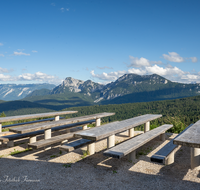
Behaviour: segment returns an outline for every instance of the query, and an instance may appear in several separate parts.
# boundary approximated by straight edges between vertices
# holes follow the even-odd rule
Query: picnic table
[[[144,128],[144,132],[145,132],[149,131],[150,127],[150,121],[158,118],[162,117],[162,115],[152,114],[145,114],[147,115],[143,115],[128,119],[111,123],[106,124],[99,127],[97,127],[83,131],[82,131],[75,133],[75,137],[82,137],[80,138],[91,140],[91,142],[101,140],[105,138],[107,138],[107,147],[110,148],[114,146],[115,146],[115,134],[128,130],[129,130],[129,136],[132,137],[134,136],[134,127],[136,127],[140,125],[145,124]],[[92,144],[88,145],[88,150],[90,154],[94,154],[95,152],[95,143],[90,143]]]
[[[98,113],[96,114],[83,116],[66,119],[64,119],[57,121],[53,121],[46,123],[33,124],[31,125],[23,126],[11,129],[8,130],[19,134],[25,134],[42,130],[44,130],[44,139],[52,142],[53,144],[54,140],[57,141],[62,140],[58,137],[56,138],[52,138],[52,141],[47,139],[51,139],[51,136],[52,128],[60,126],[65,126],[69,124],[77,123],[79,127],[80,123],[79,125],[80,122],[89,121],[91,123],[90,121],[92,120],[96,120],[96,126],[100,126],[101,118],[114,115],[116,113],[109,113],[106,112],[102,113]],[[32,137],[31,136],[30,143],[34,143],[37,144],[36,141],[36,136]],[[47,142],[45,141],[42,143],[44,144]],[[85,129],[84,126],[83,129]],[[65,138],[65,136],[62,137]],[[67,137],[68,139],[68,134]],[[41,142],[40,145],[41,147]]]
[[[200,120],[198,121],[185,131],[173,141],[174,144],[179,145],[191,147],[191,168],[194,169],[200,169]]]
[[[62,115],[77,113],[79,111],[60,111],[58,112],[52,112],[46,113],[32,114],[26,115],[12,116],[4,117],[0,117],[0,134],[2,131],[2,123],[4,122],[13,121],[17,121],[27,119],[32,119],[44,117],[48,117],[53,116],[55,117],[55,121],[58,121],[59,120],[59,116]]]

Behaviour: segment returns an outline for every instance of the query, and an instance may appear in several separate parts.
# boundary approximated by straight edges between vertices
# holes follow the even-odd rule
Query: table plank
[[[82,137],[82,138],[96,141],[124,131],[135,127],[145,123],[152,120],[162,117],[162,115],[159,115],[148,114],[144,115],[132,118],[117,122],[110,123],[97,127],[84,131],[78,132],[74,135],[77,137]]]
[[[57,116],[61,115],[70,114],[76,113],[79,111],[61,111],[59,112],[50,112],[46,113],[32,114],[26,115],[12,116],[4,117],[0,117],[0,123],[10,121],[14,121],[28,119],[39,118],[44,117]]]
[[[33,132],[33,131],[49,129],[53,127],[58,126],[74,123],[96,119],[108,116],[111,116],[115,114],[116,113],[109,113],[103,112],[105,113],[101,113],[90,115],[89,115],[78,117],[68,119],[64,119],[57,121],[52,121],[47,123],[30,125],[26,126],[19,127],[11,129],[8,130],[10,131],[23,134],[24,133]]]
[[[199,120],[183,133],[178,137],[175,139],[174,139],[173,143],[179,145],[187,146],[195,148],[200,148],[200,120]]]

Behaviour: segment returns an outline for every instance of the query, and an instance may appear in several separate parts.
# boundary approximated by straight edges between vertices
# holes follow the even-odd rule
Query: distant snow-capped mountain
[[[13,100],[17,100],[21,99],[25,97],[29,94],[36,90],[43,89],[48,89],[50,90],[54,88],[56,86],[52,84],[46,84],[46,83],[44,84],[11,84],[0,84],[0,100],[7,100],[5,101]]]

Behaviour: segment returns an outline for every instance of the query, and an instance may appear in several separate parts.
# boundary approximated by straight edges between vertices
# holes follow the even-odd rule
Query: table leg
[[[128,130],[128,133],[129,137],[133,137],[134,135],[134,128],[132,128]]]
[[[194,169],[200,169],[200,148],[195,148],[191,147],[191,168]]]
[[[87,125],[85,125],[81,128],[84,130],[86,130],[87,129]]]
[[[107,148],[111,148],[111,147],[115,146],[115,135],[112,135],[108,137],[107,140]]]
[[[51,129],[47,129],[45,130],[45,134],[44,138],[47,139],[51,138]]]
[[[95,143],[90,143],[92,144],[87,145],[87,150],[89,153],[89,155],[91,155],[95,154]]]
[[[33,143],[36,142],[36,136],[32,137],[30,137],[29,142],[29,143]]]
[[[55,121],[59,121],[60,117],[59,116],[55,116]]]
[[[150,121],[146,123],[144,125],[144,133],[150,130]]]
[[[100,126],[101,124],[101,119],[99,118],[97,119],[96,120],[96,126]]]

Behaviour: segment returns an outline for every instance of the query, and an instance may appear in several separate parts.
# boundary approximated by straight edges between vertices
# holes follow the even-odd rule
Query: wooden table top
[[[198,121],[185,131],[179,136],[175,139],[174,139],[173,143],[179,145],[187,146],[195,148],[200,148],[200,120]]]
[[[162,115],[147,114],[145,115],[139,116],[121,121],[109,123],[98,127],[96,127],[86,130],[75,133],[75,136],[84,138],[85,139],[93,140],[96,141],[124,131],[135,127],[145,123],[152,120],[162,117]]]

